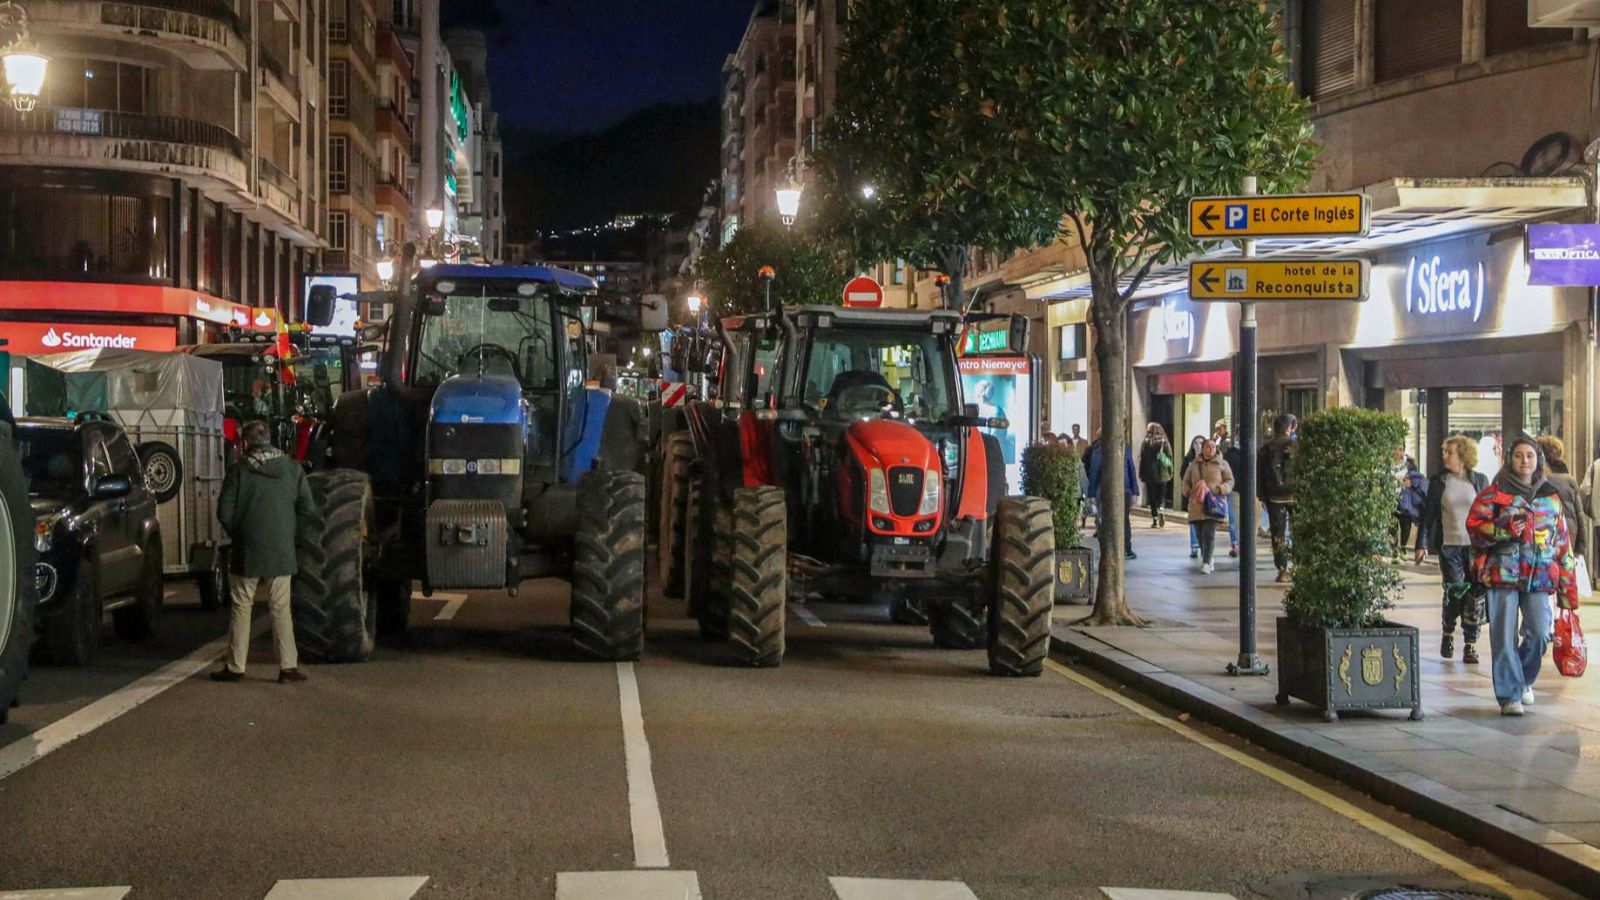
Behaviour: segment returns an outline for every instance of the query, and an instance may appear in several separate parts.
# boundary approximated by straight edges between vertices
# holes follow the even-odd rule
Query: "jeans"
[[[1228,498],[1228,517],[1227,521],[1230,544],[1238,545],[1238,529],[1240,497],[1238,493],[1231,493]]]
[[[1496,698],[1502,704],[1520,699],[1522,692],[1533,685],[1539,673],[1551,628],[1549,594],[1495,588],[1488,591],[1488,606],[1492,663],[1492,677]]]
[[[1456,622],[1460,622],[1465,643],[1474,644],[1478,639],[1482,622],[1482,613],[1479,596],[1468,581],[1467,575],[1472,555],[1472,547],[1461,545],[1447,545],[1442,547],[1439,559],[1443,588],[1442,633],[1447,636],[1454,634]]]
[[[1293,504],[1266,501],[1265,505],[1269,524],[1274,562],[1278,571],[1286,571],[1289,567],[1289,553],[1291,545],[1291,524],[1293,509]]]
[[[232,575],[231,591],[230,654],[228,665],[230,671],[240,674],[245,672],[249,645],[252,606],[259,581],[268,585],[269,605],[280,669],[297,669],[297,652],[291,615],[291,576],[260,578]]]
[[[1198,552],[1201,547],[1200,530],[1198,522],[1191,522],[1189,525],[1189,537],[1191,554]]]
[[[1131,511],[1134,507],[1134,495],[1125,495],[1125,505],[1123,519],[1125,538],[1125,550],[1132,552],[1132,536]],[[1097,531],[1105,526],[1101,512],[1097,507],[1095,513]]]
[[[1209,564],[1213,563],[1217,527],[1219,523],[1215,520],[1208,519],[1191,524],[1191,533],[1197,536],[1202,564]]]

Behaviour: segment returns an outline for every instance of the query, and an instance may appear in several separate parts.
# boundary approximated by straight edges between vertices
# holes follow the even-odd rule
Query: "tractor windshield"
[[[436,385],[452,375],[494,374],[515,377],[526,391],[554,391],[560,387],[556,342],[557,334],[552,317],[553,304],[546,298],[491,294],[462,285],[444,299],[441,313],[423,315],[413,384],[427,386]]]
[[[814,331],[805,368],[804,402],[829,417],[860,418],[893,413],[912,421],[940,423],[960,413],[953,368],[954,356],[946,337],[927,332],[885,328],[836,327]]]

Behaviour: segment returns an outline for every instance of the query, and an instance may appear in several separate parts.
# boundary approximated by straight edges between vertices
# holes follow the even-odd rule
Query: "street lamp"
[[[49,59],[40,53],[29,36],[26,8],[11,0],[0,0],[0,30],[16,30],[18,35],[0,51],[0,61],[15,109],[22,112],[31,111],[35,106],[44,84]]]
[[[776,190],[776,198],[778,209],[784,226],[792,226],[797,216],[800,204],[802,189],[791,172],[786,178],[785,184]]]
[[[877,190],[875,186],[871,184],[866,184],[861,187],[861,192],[864,199],[871,200],[875,197]]]
[[[444,219],[444,210],[441,208],[430,208],[425,211],[425,218],[427,226],[431,230],[436,231],[442,227]]]
[[[686,304],[689,312],[693,315],[698,316],[703,303],[703,298],[696,294],[690,294],[686,299]]]
[[[377,261],[376,266],[376,270],[380,280],[386,284],[392,281],[394,275],[395,265],[394,261],[389,258],[384,258]]]

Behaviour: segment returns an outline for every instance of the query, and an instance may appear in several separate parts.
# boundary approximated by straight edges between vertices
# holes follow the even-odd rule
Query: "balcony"
[[[27,113],[0,107],[0,161],[14,165],[80,166],[171,175],[180,173],[212,181],[239,191],[248,191],[249,173],[243,142],[230,131],[212,123],[166,116],[73,108],[41,107]]]
[[[293,119],[298,121],[300,116],[299,91],[299,81],[294,71],[288,67],[266,46],[262,45],[258,50],[258,85],[267,96]]]
[[[380,25],[377,36],[377,56],[380,61],[385,61],[395,66],[401,80],[408,82],[414,79],[413,66],[395,30],[385,25]]]
[[[384,101],[379,104],[376,115],[376,129],[379,134],[386,134],[409,146],[412,131],[410,123],[402,112],[393,101]]]
[[[248,69],[247,42],[241,21],[227,0],[128,0],[124,2],[69,0],[28,0],[29,19],[40,31],[97,37],[125,36],[141,41],[158,41],[181,56],[187,64],[199,69],[230,69],[243,72]]]
[[[402,185],[393,179],[379,179],[375,188],[375,205],[380,212],[392,212],[400,218],[406,220],[410,219],[412,211],[412,204]]]
[[[259,173],[255,187],[255,196],[269,209],[287,220],[287,224],[296,225],[301,222],[301,211],[299,185],[291,175],[265,157],[258,159]]]

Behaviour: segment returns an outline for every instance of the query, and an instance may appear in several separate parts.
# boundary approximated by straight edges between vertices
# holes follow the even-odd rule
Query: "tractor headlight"
[[[478,474],[483,475],[497,475],[501,474],[501,461],[498,459],[486,459],[478,460],[477,467]]]
[[[929,515],[938,511],[940,494],[940,485],[942,478],[942,472],[937,469],[929,469],[925,471],[922,496],[917,515]]]
[[[887,488],[887,481],[884,471],[880,468],[873,468],[868,471],[869,479],[869,507],[871,511],[888,515],[891,511]]]
[[[443,459],[440,468],[442,474],[447,475],[465,475],[467,471],[467,461],[464,459]]]

